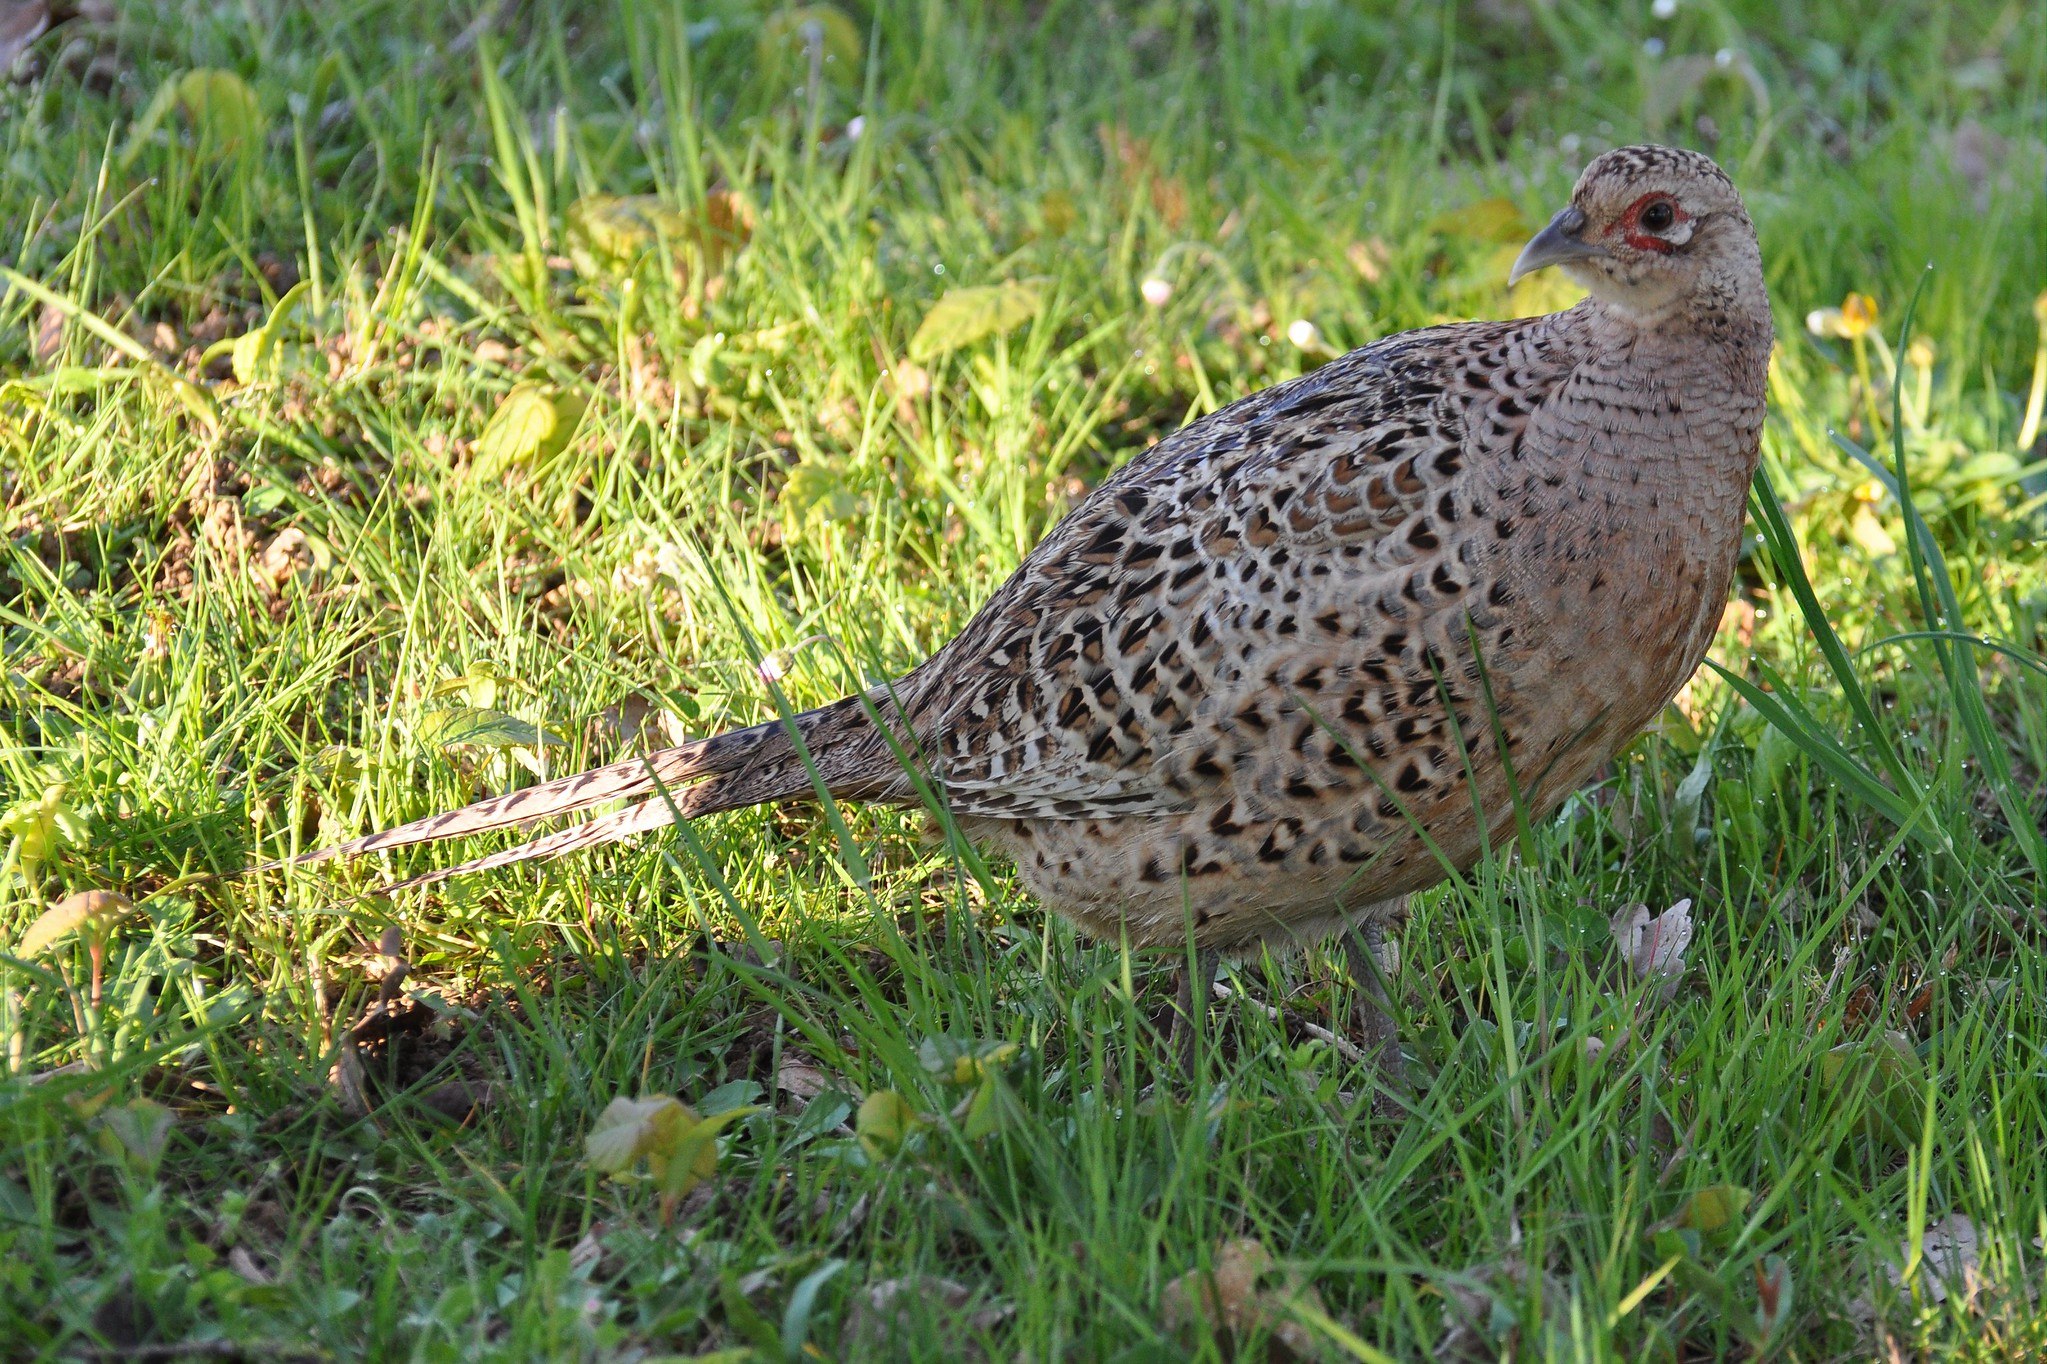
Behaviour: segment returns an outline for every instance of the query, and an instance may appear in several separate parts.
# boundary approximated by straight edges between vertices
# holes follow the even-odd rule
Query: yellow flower
[[[1844,300],[1841,309],[1843,324],[1850,339],[1866,334],[1876,326],[1878,319],[1878,305],[1872,297],[1851,291]]]
[[[1915,368],[1922,370],[1930,369],[1934,363],[1935,353],[1933,344],[1925,337],[1916,337],[1911,341],[1906,354],[1907,363]]]

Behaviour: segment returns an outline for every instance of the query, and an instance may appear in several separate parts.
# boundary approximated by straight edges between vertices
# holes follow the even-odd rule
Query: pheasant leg
[[[1177,1003],[1171,1031],[1171,1039],[1177,1050],[1181,1071],[1191,1082],[1196,1076],[1197,1050],[1201,1028],[1208,1018],[1216,978],[1220,964],[1220,955],[1216,950],[1197,948],[1192,967],[1183,964],[1180,970]]]
[[[1378,1070],[1396,1086],[1405,1083],[1397,1023],[1381,965],[1384,925],[1376,915],[1352,924],[1344,935],[1346,962],[1357,990],[1353,1005],[1364,1039],[1364,1048]]]

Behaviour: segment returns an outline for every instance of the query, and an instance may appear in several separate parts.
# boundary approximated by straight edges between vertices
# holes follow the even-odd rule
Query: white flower
[[[1144,278],[1140,286],[1140,292],[1145,302],[1153,308],[1163,307],[1172,297],[1175,288],[1169,280],[1156,276]]]
[[[1303,351],[1322,349],[1324,345],[1320,332],[1313,322],[1306,319],[1294,319],[1287,328],[1287,335],[1290,342]]]

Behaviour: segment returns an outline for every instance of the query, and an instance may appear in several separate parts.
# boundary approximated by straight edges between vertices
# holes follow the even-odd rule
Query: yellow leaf
[[[1531,228],[1515,201],[1501,197],[1493,197],[1443,212],[1430,221],[1429,230],[1443,235],[1466,238],[1470,240],[1519,247],[1531,233]]]
[[[515,465],[550,458],[564,449],[587,403],[578,395],[562,394],[537,383],[523,382],[514,386],[507,394],[476,441],[472,470],[477,477],[497,477]]]
[[[230,71],[201,68],[167,78],[137,122],[119,158],[123,167],[132,162],[175,108],[195,132],[200,154],[218,157],[256,149],[268,132],[258,95],[242,78]]]
[[[665,1153],[655,1152],[660,1187],[664,1200],[671,1201],[682,1198],[699,1183],[715,1174],[718,1156],[717,1138],[726,1127],[761,1110],[760,1105],[745,1105],[703,1118],[681,1130],[673,1139],[671,1149]]]
[[[80,931],[103,933],[115,925],[133,909],[133,901],[118,892],[94,889],[72,893],[39,917],[24,934],[14,952],[21,958],[33,958],[69,934]]]
[[[253,149],[265,135],[265,123],[259,100],[252,88],[233,72],[215,69],[192,70],[178,78],[178,102],[200,136],[202,145],[221,153],[241,149]]]
[[[1044,232],[1052,237],[1062,237],[1078,223],[1078,211],[1071,195],[1064,190],[1055,188],[1044,193],[1039,202],[1040,221]]]
[[[301,281],[282,297],[268,320],[259,328],[235,340],[232,345],[232,363],[237,380],[245,385],[279,377],[282,370],[282,341],[297,309],[310,288],[310,281]]]
[[[666,242],[679,245],[688,232],[688,221],[653,195],[592,195],[574,202],[564,214],[566,239],[572,264],[585,279],[629,275],[644,255]]]
[[[1858,502],[1849,528],[1851,537],[1857,545],[1873,558],[1880,558],[1897,553],[1897,544],[1870,505]]]
[[[948,354],[991,335],[1006,332],[1036,316],[1043,308],[1043,292],[1035,282],[1007,281],[999,285],[951,289],[927,313],[909,344],[909,358],[920,363]]]
[[[18,859],[26,867],[32,869],[53,858],[67,848],[81,846],[87,841],[89,829],[84,816],[65,800],[66,788],[61,782],[46,788],[38,800],[19,803],[0,817],[0,834],[19,839]]]

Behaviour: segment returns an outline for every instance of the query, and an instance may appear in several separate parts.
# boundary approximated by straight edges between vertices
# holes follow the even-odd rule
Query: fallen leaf
[[[1508,1258],[1493,1264],[1481,1265],[1443,1283],[1445,1333],[1435,1349],[1435,1359],[1463,1364],[1492,1364],[1504,1358],[1548,1357],[1542,1346],[1559,1335],[1559,1324],[1570,1320],[1571,1299],[1561,1283],[1545,1272],[1540,1274],[1532,1298],[1528,1286],[1529,1267],[1518,1258]],[[1554,1352],[1568,1357],[1568,1349]]]
[[[569,1251],[569,1261],[572,1271],[587,1272],[601,1261],[605,1252],[603,1241],[610,1228],[606,1221],[595,1221]]]
[[[1611,920],[1612,933],[1630,970],[1640,979],[1662,982],[1661,994],[1666,1000],[1673,995],[1686,967],[1684,956],[1694,932],[1690,911],[1691,899],[1682,899],[1661,915],[1651,916],[1646,906],[1639,903],[1625,907]]]
[[[1326,1313],[1318,1291],[1291,1268],[1278,1269],[1278,1282],[1266,1286],[1260,1282],[1276,1269],[1267,1248],[1257,1238],[1238,1238],[1217,1246],[1210,1270],[1191,1270],[1168,1283],[1160,1298],[1160,1320],[1169,1332],[1184,1336],[1202,1323],[1231,1337],[1224,1356],[1241,1359],[1251,1337],[1262,1333],[1268,1341],[1268,1358],[1317,1358],[1317,1336],[1296,1317],[1296,1305],[1321,1316]]]
[[[352,1031],[343,1037],[328,1079],[344,1114],[353,1119],[367,1118],[371,1110],[364,1087],[365,1073],[356,1039]]]
[[[1765,1337],[1774,1332],[1790,1318],[1795,1298],[1794,1283],[1788,1264],[1782,1256],[1773,1254],[1767,1257],[1764,1263],[1753,1268],[1758,1293],[1757,1322],[1760,1330]]]
[[[1972,1220],[1962,1213],[1952,1213],[1925,1228],[1919,1255],[1915,1258],[1909,1236],[1898,1248],[1903,1267],[1887,1266],[1885,1271],[1893,1286],[1906,1291],[1909,1272],[1912,1284],[1922,1296],[1933,1303],[1945,1303],[1951,1291],[1959,1291],[1972,1298],[1979,1288],[1980,1235]]]
[[[256,148],[267,134],[267,125],[257,93],[238,75],[226,70],[201,68],[168,77],[136,123],[120,156],[120,165],[129,166],[173,112],[179,112],[194,133],[201,156],[219,157]]]
[[[481,478],[496,478],[515,466],[548,459],[565,449],[588,403],[585,398],[532,382],[521,382],[508,391],[472,447],[471,474]]]
[[[39,799],[19,803],[0,816],[0,836],[10,836],[18,840],[15,856],[32,878],[41,865],[54,859],[66,849],[85,846],[89,841],[90,828],[83,814],[66,800],[67,788],[63,783],[55,783],[45,788]]]
[[[806,1102],[824,1091],[830,1083],[828,1076],[807,1058],[798,1053],[788,1053],[783,1058],[776,1073],[776,1088]]]
[[[117,924],[133,910],[133,901],[116,891],[94,889],[76,892],[61,900],[32,923],[15,948],[15,956],[33,958],[64,937],[74,932],[102,934]]]
[[[909,344],[909,358],[922,364],[996,334],[1004,333],[1038,315],[1044,304],[1043,290],[1034,282],[1006,281],[999,285],[949,289],[925,316]]]
[[[331,570],[333,556],[331,547],[323,540],[296,527],[287,527],[272,538],[257,557],[256,567],[278,587],[292,580],[311,580]]]
[[[1739,1229],[1741,1216],[1752,1199],[1752,1192],[1745,1187],[1732,1184],[1719,1184],[1697,1191],[1688,1199],[1677,1220],[1677,1225],[1690,1227],[1709,1240],[1724,1240]]]
[[[603,1110],[586,1139],[586,1161],[600,1173],[615,1174],[623,1172],[643,1156],[672,1142],[679,1128],[697,1123],[697,1113],[668,1094],[642,1099],[616,1098]]]
[[[1518,249],[1531,236],[1532,228],[1514,201],[1503,197],[1492,197],[1443,211],[1428,222],[1427,230],[1434,233]]]
[[[1834,1102],[1857,1101],[1861,1106],[1859,1129],[1873,1141],[1901,1150],[1910,1148],[1916,1141],[1924,1119],[1926,1073],[1924,1064],[1906,1034],[1890,1031],[1836,1046],[1820,1057],[1820,1074],[1824,1093]]]
[[[760,1111],[756,1105],[743,1105],[705,1117],[668,1094],[638,1100],[621,1097],[609,1103],[586,1138],[586,1161],[601,1173],[621,1175],[644,1157],[648,1161],[660,1192],[664,1223],[672,1216],[676,1203],[716,1173],[719,1135],[730,1125]]]
[[[53,366],[62,356],[66,317],[63,311],[46,303],[38,312],[32,348],[32,353],[38,364],[45,367]]]
[[[427,1110],[459,1126],[467,1123],[482,1109],[488,1106],[491,1091],[487,1085],[474,1085],[465,1081],[453,1081],[438,1086],[422,1095],[420,1101]]]
[[[229,1268],[246,1282],[256,1286],[268,1286],[274,1282],[274,1278],[260,1267],[246,1248],[238,1245],[230,1249],[227,1259]]]
[[[891,1090],[871,1092],[861,1103],[855,1119],[856,1135],[861,1146],[870,1158],[880,1160],[896,1154],[909,1136],[923,1120],[901,1095]]]
[[[777,10],[762,24],[757,41],[757,55],[761,68],[783,81],[792,76],[803,80],[811,73],[831,84],[855,90],[861,83],[866,46],[859,26],[844,12],[830,5],[816,4]]]
[[[1849,534],[1858,547],[1873,558],[1886,557],[1897,553],[1897,544],[1871,506],[1859,503],[1850,521]]]

